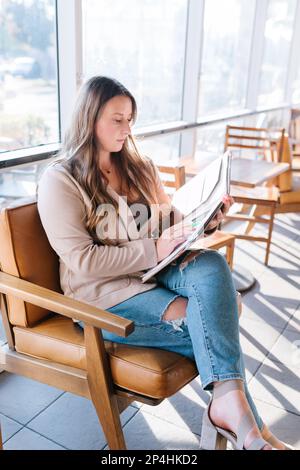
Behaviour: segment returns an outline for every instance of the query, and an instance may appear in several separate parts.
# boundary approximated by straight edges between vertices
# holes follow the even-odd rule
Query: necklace
[[[105,173],[110,174],[112,170],[111,168],[109,169],[100,169]]]

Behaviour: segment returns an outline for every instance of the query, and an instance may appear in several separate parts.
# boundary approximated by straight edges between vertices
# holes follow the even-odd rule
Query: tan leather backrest
[[[61,292],[59,278],[59,261],[57,256],[49,244],[46,234],[42,226],[38,212],[36,200],[25,203],[20,203],[3,209],[0,214],[0,265],[3,272],[16,276],[36,284],[56,291]],[[25,302],[12,296],[7,296],[8,312],[11,324],[24,327],[33,326],[51,313],[47,310]]]

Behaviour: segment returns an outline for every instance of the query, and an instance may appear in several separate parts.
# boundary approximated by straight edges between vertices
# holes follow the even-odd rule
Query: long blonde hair
[[[108,182],[100,170],[97,155],[97,148],[94,129],[97,121],[106,103],[115,96],[127,96],[132,101],[133,121],[136,120],[137,110],[136,101],[130,92],[120,83],[114,79],[101,76],[97,76],[88,80],[83,86],[79,94],[73,115],[71,124],[59,156],[59,160],[63,165],[67,169],[89,196],[91,201],[91,209],[87,212],[85,223],[94,240],[97,241],[96,228],[98,222],[97,209],[101,203],[112,204],[118,210],[118,203],[107,191]],[[150,160],[139,153],[133,137],[129,134],[120,152],[111,154],[111,160],[120,178],[122,195],[127,195],[132,189],[139,196],[139,200],[149,205],[157,203],[154,178],[153,165]]]

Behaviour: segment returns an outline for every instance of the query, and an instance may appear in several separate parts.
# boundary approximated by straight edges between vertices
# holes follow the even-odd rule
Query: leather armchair
[[[62,294],[59,281],[59,260],[49,243],[40,221],[35,201],[26,201],[2,210],[0,217],[0,284],[1,310],[8,343],[0,350],[0,368],[87,398],[92,400],[110,449],[126,449],[120,418],[120,413],[134,401],[155,405],[174,394],[196,377],[198,373],[194,362],[178,354],[158,349],[136,347],[103,341],[101,329],[105,329],[122,336],[128,336],[135,328],[132,322],[90,305],[67,297]],[[86,325],[83,333],[73,322],[72,318],[83,321]]]

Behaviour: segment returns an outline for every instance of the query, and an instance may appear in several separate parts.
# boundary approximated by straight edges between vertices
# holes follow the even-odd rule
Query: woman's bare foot
[[[292,446],[288,446],[288,445],[281,441],[273,434],[272,433],[266,425],[264,424],[261,434],[263,438],[264,439],[272,445],[272,447],[278,450],[293,450]]]
[[[248,401],[244,392],[240,390],[232,390],[217,398],[214,398],[210,407],[210,416],[212,423],[221,428],[231,431],[236,435],[240,421],[245,414],[249,412],[250,409]],[[253,425],[246,437],[243,445],[246,450],[249,447],[252,441],[257,438],[261,438],[262,436],[253,416]],[[267,444],[266,444],[262,450],[272,450],[272,446]]]

